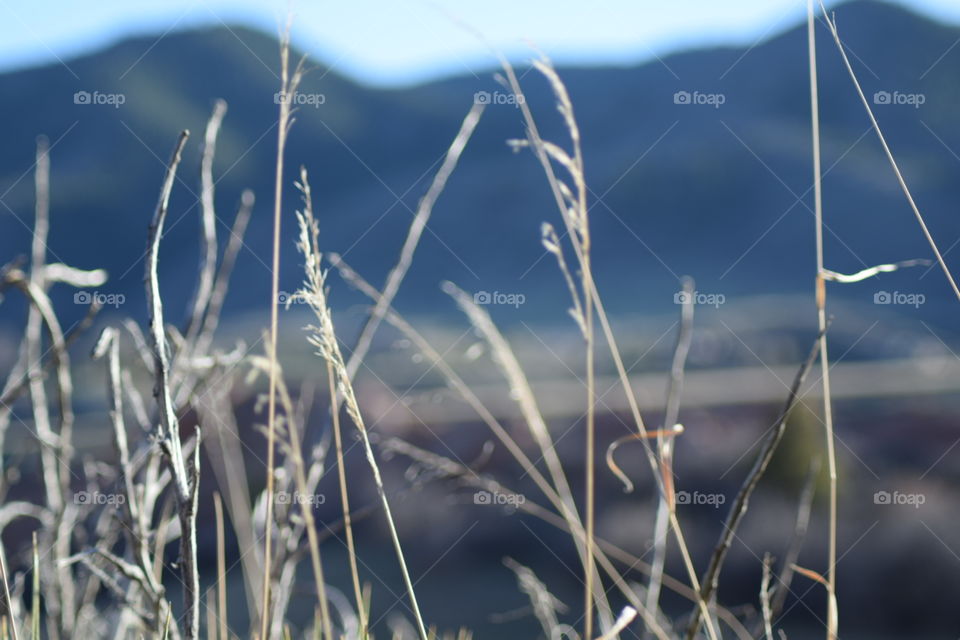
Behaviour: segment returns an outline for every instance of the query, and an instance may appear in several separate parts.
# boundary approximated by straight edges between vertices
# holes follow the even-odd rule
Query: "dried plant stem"
[[[389,273],[382,291],[383,297],[376,303],[365,324],[347,363],[347,374],[353,379],[368,351],[374,336],[382,321],[385,311],[391,305],[412,262],[413,256],[432,213],[434,205],[444,189],[480,119],[484,109],[484,104],[475,104],[465,117],[456,136],[450,146],[427,192],[420,201],[416,212],[410,226],[398,260]]]
[[[189,131],[183,131],[179,137],[167,169],[155,215],[150,226],[145,280],[150,318],[150,344],[154,361],[155,386],[154,391],[160,416],[161,431],[158,439],[174,483],[180,528],[181,577],[183,584],[185,638],[195,640],[199,633],[200,595],[196,540],[196,514],[199,484],[200,432],[197,428],[193,456],[189,468],[185,462],[178,421],[172,399],[169,354],[164,328],[164,318],[158,278],[158,254],[171,191],[183,148],[189,135]]]
[[[602,589],[602,585],[594,585],[595,557],[595,461],[596,457],[595,446],[595,402],[594,319],[593,291],[589,249],[589,233],[584,235],[584,258],[582,264],[582,275],[583,279],[586,349],[587,406],[586,425],[586,508],[586,554],[587,562],[585,570],[585,639],[593,636],[593,606],[596,588]],[[587,211],[584,204],[583,212]]]
[[[227,594],[226,590],[227,586],[224,517],[222,499],[219,492],[214,492],[214,499],[217,539],[217,596],[219,620],[218,629],[218,640],[229,640],[228,627]],[[212,629],[208,629],[208,635],[213,636]]]
[[[224,100],[217,100],[206,127],[201,162],[201,227],[202,231],[200,275],[189,324],[185,336],[188,343],[192,343],[201,329],[204,315],[209,305],[217,267],[217,243],[213,169],[217,137],[228,106]]]
[[[149,525],[140,500],[141,494],[135,480],[136,470],[131,460],[123,412],[122,378],[119,353],[119,332],[111,326],[103,330],[93,352],[94,359],[107,356],[107,383],[109,391],[110,411],[114,434],[114,444],[117,454],[125,499],[124,508],[128,522],[123,524],[134,562],[125,572],[130,579],[136,583],[147,597],[152,609],[154,626],[158,623],[163,611],[166,607],[161,583],[152,570],[152,563],[149,546]],[[135,606],[139,606],[139,600],[128,594]]]
[[[291,122],[290,98],[295,92],[302,75],[302,59],[291,75],[289,64],[290,40],[290,19],[281,37],[280,49],[281,65],[281,80],[280,93],[284,99],[280,100],[275,170],[271,283],[269,353],[271,364],[268,375],[269,381],[267,434],[268,441],[266,491],[266,510],[263,564],[263,582],[261,602],[260,640],[267,640],[270,626],[271,566],[274,518],[276,410],[277,372],[276,352],[278,339],[278,312],[281,220],[283,187],[284,152]]]
[[[333,640],[334,636],[332,628],[324,575],[321,559],[316,525],[313,513],[313,504],[303,501],[300,505],[306,531],[317,595],[324,640]],[[301,436],[296,427],[295,411],[287,387],[279,370],[277,376],[278,392],[283,405],[286,418],[286,430],[288,438],[290,462],[292,462],[295,483],[301,496],[309,495],[305,466],[300,441]],[[268,359],[273,363],[278,362],[274,353],[274,357]],[[306,196],[309,203],[309,191]]]
[[[54,343],[59,396],[60,428],[54,431],[50,417],[45,382],[43,375],[32,375],[29,383],[36,433],[41,442],[41,461],[48,506],[54,514],[55,524],[49,539],[53,552],[56,580],[42,580],[47,610],[60,626],[68,628],[74,625],[75,597],[71,568],[59,563],[70,553],[70,538],[68,525],[70,516],[66,511],[69,507],[65,501],[70,477],[69,465],[71,436],[73,417],[70,397],[72,389],[67,352],[59,348],[62,343],[62,333],[50,323],[56,320],[51,307],[44,315],[40,306],[33,304],[29,307],[25,338],[26,362],[31,373],[39,371],[42,365],[42,328],[45,322],[51,329]],[[49,284],[46,267],[47,241],[49,229],[49,176],[50,168],[48,142],[43,136],[37,139],[35,179],[35,220],[32,241],[29,286],[34,298],[45,298]],[[43,532],[45,541],[48,534]]]
[[[760,595],[763,625],[766,640],[774,640],[772,628],[772,616],[770,602],[770,591],[771,569],[772,560],[769,553],[765,553],[763,560],[763,569]]]
[[[571,208],[578,210],[575,202],[569,203],[566,194],[570,189],[559,181],[550,160],[554,158],[569,168],[574,163],[561,151],[541,138],[534,119],[511,64],[501,55],[499,59],[505,71],[508,84],[516,96],[526,125],[526,144],[532,148],[541,164],[569,236],[575,239],[579,231],[572,216],[568,214]],[[580,242],[571,242],[582,271],[581,283],[585,286],[584,296],[589,289],[593,309],[589,312],[583,304],[584,314],[596,313],[634,420],[649,464],[659,490],[664,491],[659,464],[652,448],[647,441],[647,432],[614,335],[594,281],[584,263],[583,247]],[[572,107],[568,108],[569,100],[562,83],[548,62],[542,62],[536,67],[549,78],[567,117],[567,126],[575,140],[579,143],[579,133],[572,121]],[[699,591],[696,572],[689,561],[689,553],[685,546],[682,533],[678,529],[675,533],[682,553],[687,560],[685,564],[691,584]],[[716,640],[716,633],[711,619],[706,616],[706,628],[712,640]],[[670,517],[672,525],[678,527],[679,523],[674,514]],[[698,607],[706,613],[706,604],[701,602]],[[582,181],[582,173],[573,178]]]
[[[682,284],[682,289],[685,294],[681,308],[681,318],[668,386],[666,408],[663,426],[657,434],[658,452],[665,490],[673,486],[673,476],[672,457],[674,436],[670,435],[679,419],[679,408],[683,385],[685,363],[692,339],[692,330],[694,309],[693,298],[695,287],[692,278],[685,278]],[[648,610],[655,612],[659,609],[659,598],[665,561],[670,514],[673,497],[671,489],[660,493],[654,532],[654,551],[651,574],[648,584],[646,605]]]
[[[385,449],[404,455],[429,468],[437,470],[444,476],[455,477],[469,485],[502,495],[515,496],[521,495],[489,477],[479,475],[471,469],[450,459],[424,450],[396,438],[391,438],[383,444]],[[596,550],[598,563],[608,575],[627,600],[636,607],[650,630],[659,638],[670,637],[662,628],[656,618],[647,611],[633,589],[625,583],[621,575],[615,569],[607,556],[618,560],[631,569],[650,574],[652,567],[640,558],[603,539],[598,537]],[[583,540],[585,536],[583,529],[571,530],[567,521],[552,511],[526,498],[518,503],[517,509]],[[753,637],[730,610],[717,606],[717,614],[736,634],[742,640],[749,640]],[[696,603],[699,598],[698,592],[666,574],[662,577],[664,586],[678,594]],[[387,317],[390,322],[403,320],[391,311]]]
[[[821,0],[819,0],[826,22],[829,28],[853,83],[892,168],[899,184],[920,226],[922,231],[949,283],[956,297],[960,300],[960,290],[925,222],[922,215],[917,206],[888,144],[881,130],[868,100],[862,89],[840,39],[835,19],[831,18]]]
[[[18,626],[14,617],[13,610],[13,605],[11,597],[7,573],[5,553],[2,543],[0,543],[0,578],[2,578],[3,594],[3,611],[2,615],[9,624],[12,634],[13,640],[19,640]]]
[[[821,459],[817,456],[811,463],[798,506],[793,535],[784,557],[781,571],[777,583],[771,607],[773,617],[777,617],[782,610],[789,592],[794,573],[793,566],[798,560],[803,542],[807,532],[816,488],[816,482],[821,466]]]
[[[829,512],[828,573],[827,582],[828,602],[827,640],[836,640],[838,625],[835,615],[837,611],[836,603],[835,578],[837,523],[837,473],[827,337],[826,288],[824,276],[822,181],[819,114],[815,27],[813,0],[808,0],[807,20],[813,168],[815,208],[815,225],[817,272],[815,295],[820,335],[819,342],[824,417],[829,483]],[[907,190],[907,195],[938,258],[942,260]],[[906,188],[891,154],[890,159],[901,182]],[[946,269],[948,278],[960,297],[950,274]],[[871,112],[871,120],[876,124]]]
[[[365,423],[363,419],[338,341],[325,291],[325,275],[320,266],[321,257],[316,248],[318,229],[312,210],[308,207],[298,216],[300,225],[300,239],[298,245],[305,258],[306,281],[303,288],[298,293],[308,302],[319,324],[310,328],[313,332],[308,341],[318,349],[318,353],[334,370],[339,391],[343,398],[347,412],[359,432],[366,456],[382,506],[397,559],[421,640],[430,640],[420,610],[382,478]]]
[[[786,401],[775,426],[762,444],[753,466],[742,484],[725,520],[718,542],[713,552],[702,582],[700,603],[711,602],[716,591],[722,566],[733,541],[738,527],[747,511],[750,498],[772,459],[785,430],[788,418],[797,401],[799,390],[818,355],[821,333],[817,337],[805,361],[801,366],[792,384]],[[692,613],[686,633],[687,640],[693,640],[698,632],[702,619],[702,608],[698,607]]]
[[[341,427],[339,411],[334,410],[334,400],[337,396],[335,372],[332,365],[328,361],[327,370],[329,393],[331,400],[332,422],[335,441],[339,484],[343,516],[344,530],[347,542],[350,569],[359,624],[360,640],[366,639],[368,632],[367,628],[366,609],[364,602],[357,564],[357,557],[354,539],[352,522],[344,461]]]
[[[557,497],[562,502],[561,515],[568,520],[571,530],[583,529],[568,482],[551,436],[526,375],[509,344],[485,310],[475,303],[472,297],[451,283],[447,282],[443,284],[444,291],[453,297],[475,328],[490,346],[495,362],[502,371],[510,386],[510,395],[515,398],[530,432],[536,442],[547,467]],[[602,589],[596,593],[598,608],[603,616],[612,622],[611,609]],[[586,549],[578,536],[573,537],[586,572],[591,568]],[[592,571],[597,574],[595,567]]]
[[[245,189],[241,195],[241,202],[230,231],[230,237],[219,267],[202,327],[196,341],[195,353],[204,354],[208,352],[215,332],[219,322],[220,315],[237,255],[242,245],[245,233],[255,201],[254,192]]]

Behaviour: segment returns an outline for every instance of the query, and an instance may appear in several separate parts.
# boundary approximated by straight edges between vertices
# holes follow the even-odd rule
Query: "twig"
[[[193,342],[201,328],[204,315],[209,306],[217,265],[217,243],[213,169],[217,136],[227,109],[227,102],[218,99],[206,127],[201,162],[201,258],[198,287],[194,298],[193,309],[185,335],[188,343]]]
[[[793,536],[785,554],[782,568],[777,583],[772,604],[772,617],[778,616],[785,603],[793,576],[793,565],[797,562],[804,539],[807,533],[816,485],[821,466],[820,458],[816,457],[811,463],[805,483],[799,501]]]
[[[185,129],[180,135],[169,163],[154,217],[150,226],[145,278],[150,319],[150,346],[153,354],[155,379],[154,394],[158,404],[161,428],[159,439],[169,471],[174,481],[180,527],[181,575],[183,583],[185,637],[189,640],[196,640],[199,632],[200,596],[196,541],[196,512],[199,484],[199,467],[200,433],[196,429],[196,440],[190,469],[185,463],[178,421],[172,399],[168,347],[164,331],[163,311],[158,278],[158,257],[160,242],[176,171],[181,159],[181,153],[189,135]]]
[[[753,466],[744,481],[729,511],[719,538],[701,582],[701,602],[710,602],[716,591],[721,568],[734,538],[738,527],[748,509],[750,497],[766,470],[784,433],[789,415],[797,402],[798,392],[801,386],[818,355],[821,332],[818,336],[805,361],[800,368],[793,382],[787,399],[775,426],[762,444]],[[691,619],[686,632],[686,640],[693,640],[699,629],[701,622],[701,610],[698,606],[691,614]]]
[[[244,235],[250,218],[255,201],[254,193],[246,189],[241,195],[241,202],[231,228],[230,235],[215,281],[213,290],[204,320],[203,326],[197,339],[194,351],[198,354],[207,353],[219,322],[221,312],[236,259],[243,242]]]
[[[766,640],[773,640],[772,625],[772,617],[770,601],[770,592],[771,566],[772,560],[769,553],[765,553],[763,560],[763,570],[760,591],[760,597],[764,629]]]

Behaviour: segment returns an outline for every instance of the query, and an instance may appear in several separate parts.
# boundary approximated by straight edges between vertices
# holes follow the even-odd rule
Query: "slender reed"
[[[829,15],[822,1],[818,0],[826,22],[829,28],[852,81],[870,120],[872,126],[882,146],[889,163],[927,241],[930,246],[956,297],[960,300],[960,290],[920,212],[891,150],[880,128],[872,109],[849,60],[839,34],[835,19]]]
[[[807,24],[811,113],[812,149],[815,210],[815,227],[817,270],[815,295],[820,336],[819,344],[828,471],[829,475],[829,526],[827,590],[829,602],[827,628],[827,640],[835,640],[837,635],[835,580],[837,521],[837,473],[827,337],[826,288],[824,277],[822,186],[820,135],[815,26],[813,0],[807,0]]]
[[[312,332],[308,339],[323,359],[333,367],[340,393],[344,399],[347,412],[358,430],[380,499],[411,606],[421,640],[429,639],[400,543],[393,516],[367,429],[349,377],[336,334],[330,309],[327,303],[325,284],[325,274],[321,269],[321,255],[315,251],[318,228],[309,208],[298,214],[300,227],[299,247],[304,256],[306,276],[304,286],[298,293],[310,306],[316,317],[318,324],[309,328]]]
[[[665,415],[662,428],[657,435],[658,454],[662,471],[664,488],[673,487],[673,449],[675,435],[670,435],[679,419],[679,409],[684,377],[684,368],[692,339],[695,284],[691,278],[685,278],[682,283],[682,293],[681,316],[668,387]],[[652,564],[653,568],[648,584],[647,599],[647,609],[656,612],[659,606],[659,598],[666,555],[667,539],[671,506],[673,498],[672,491],[666,490],[660,493],[654,531],[654,555]]]
[[[277,145],[275,170],[270,312],[269,356],[270,360],[267,433],[268,449],[267,453],[266,510],[263,564],[263,582],[261,602],[260,640],[267,640],[270,614],[272,537],[274,516],[276,413],[277,370],[276,353],[278,338],[278,315],[281,219],[283,186],[284,152],[291,124],[291,101],[303,74],[303,58],[291,73],[289,63],[291,18],[289,18],[281,37],[280,45],[281,75]]]
[[[214,492],[214,499],[217,540],[217,583],[218,635],[218,640],[229,640],[228,631],[228,620],[226,584],[227,576],[225,544],[224,516],[222,499],[219,492]],[[208,635],[213,636],[212,630],[208,630]]]

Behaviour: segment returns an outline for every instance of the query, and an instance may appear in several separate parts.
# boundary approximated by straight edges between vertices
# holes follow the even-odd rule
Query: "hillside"
[[[597,278],[613,312],[669,311],[680,275],[692,274],[703,292],[722,293],[729,302],[752,294],[810,293],[814,266],[805,33],[799,26],[749,49],[729,48],[685,52],[631,68],[561,69],[578,112],[591,191]],[[0,95],[7,96],[0,132],[5,142],[0,162],[0,251],[7,259],[27,251],[32,202],[31,166],[35,135],[46,134],[52,140],[53,223],[50,250],[69,264],[109,269],[107,292],[125,294],[127,315],[143,313],[142,260],[146,226],[154,205],[163,165],[179,128],[193,130],[162,256],[162,273],[172,309],[189,300],[197,258],[199,151],[204,123],[216,97],[229,101],[216,162],[219,234],[224,239],[242,189],[250,186],[259,197],[228,310],[260,309],[268,293],[269,207],[275,142],[277,45],[272,38],[249,30],[220,28],[128,40],[86,57],[0,76]],[[394,260],[412,211],[477,91],[502,91],[489,71],[393,91],[362,86],[320,66],[309,73],[302,93],[323,95],[323,104],[300,109],[289,146],[288,173],[291,184],[301,163],[310,171],[321,217],[323,249],[339,251],[374,281],[380,281]],[[445,278],[468,289],[521,293],[538,304],[496,309],[503,322],[563,323],[566,293],[551,261],[539,259],[539,222],[556,219],[545,183],[530,154],[512,154],[504,142],[523,133],[519,111],[510,104],[492,104],[438,205],[399,301],[401,307],[424,315],[453,312],[435,285]],[[935,235],[946,250],[960,237],[960,222],[952,213],[960,195],[957,172],[960,126],[955,115],[960,28],[941,25],[889,4],[859,1],[838,8],[839,23],[868,95],[881,91],[924,95],[923,105],[877,105],[877,113]],[[828,268],[849,273],[873,264],[931,255],[894,180],[827,32],[819,26]],[[898,310],[940,323],[956,310],[939,273],[920,268],[837,289],[833,296],[868,305],[879,290],[924,293],[926,305]],[[532,73],[523,79],[548,135],[562,135],[543,80]],[[123,95],[123,104],[73,104],[77,91]],[[678,91],[724,96],[720,106],[674,103]],[[283,262],[282,289],[298,285],[298,256],[289,249]],[[295,192],[291,188],[285,232],[293,247]]]

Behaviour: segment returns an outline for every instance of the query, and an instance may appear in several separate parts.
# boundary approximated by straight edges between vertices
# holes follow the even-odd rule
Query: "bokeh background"
[[[483,345],[439,284],[447,279],[479,297],[510,340],[528,372],[575,486],[582,477],[583,362],[564,282],[539,240],[543,220],[559,224],[543,174],[530,153],[513,153],[505,141],[525,135],[520,111],[495,76],[497,50],[515,62],[546,139],[566,140],[548,85],[527,63],[541,51],[551,57],[568,87],[582,129],[598,287],[609,309],[648,424],[660,421],[679,314],[680,277],[694,277],[698,302],[676,453],[677,489],[712,499],[679,507],[697,567],[704,567],[728,506],[816,331],[813,291],[815,262],[804,2],[783,0],[651,2],[382,2],[294,2],[293,46],[310,59],[287,156],[290,186],[301,164],[310,171],[324,251],[335,251],[377,285],[395,262],[410,220],[464,115],[477,100],[488,103],[485,113],[433,214],[396,304],[518,435],[521,418]],[[192,129],[161,253],[161,284],[170,321],[186,318],[199,264],[199,136],[217,98],[228,102],[215,165],[219,238],[225,239],[243,188],[259,196],[227,299],[222,346],[256,346],[269,317],[270,208],[277,119],[278,33],[288,11],[285,3],[196,1],[75,3],[0,1],[0,263],[29,253],[34,194],[31,176],[37,135],[49,138],[52,169],[50,260],[109,271],[109,282],[95,291],[53,290],[51,296],[66,327],[81,320],[93,295],[109,302],[98,323],[146,319],[143,278],[146,232],[166,160],[179,129]],[[840,476],[839,597],[843,638],[955,638],[960,632],[954,597],[960,587],[960,472],[958,304],[937,266],[917,266],[828,289]],[[386,463],[400,528],[427,617],[443,627],[470,626],[482,637],[533,637],[538,630],[504,556],[532,567],[576,616],[580,588],[576,554],[566,535],[506,507],[476,503],[472,490],[428,477],[397,455]],[[948,0],[884,1],[829,2],[865,92],[949,266],[960,269],[960,117],[960,4]],[[823,148],[826,267],[844,273],[903,260],[932,258],[823,23],[817,25]],[[476,419],[402,337],[385,326],[356,384],[373,431],[470,462],[537,499],[536,492]],[[721,579],[720,603],[756,608],[763,554],[785,555],[805,480],[824,445],[819,392],[814,375],[771,471],[759,489]],[[599,477],[599,534],[647,559],[657,499],[638,450],[626,447],[619,456],[639,489],[628,495],[604,468]],[[111,459],[102,371],[78,355],[77,446],[81,454]],[[373,583],[375,618],[404,610],[382,524],[373,518],[358,524],[365,577]],[[294,303],[281,312],[281,356],[294,389],[324,388],[322,367],[304,342],[305,309]],[[778,624],[792,638],[820,637],[825,607],[822,588],[797,579]],[[627,404],[600,349],[600,449],[630,431]],[[263,439],[254,386],[234,398],[253,487],[263,483]],[[4,462],[24,479],[17,490],[29,495],[37,448],[28,409],[16,412]],[[825,484],[820,476],[800,563],[826,572]],[[345,342],[353,341],[368,311],[365,300],[331,275],[331,299]],[[26,307],[12,295],[0,305],[0,372],[13,363]],[[296,192],[288,188],[280,289],[299,288],[303,264],[294,249]],[[344,550],[334,538],[324,544],[331,583],[349,588]],[[358,449],[350,459],[362,502],[376,498]],[[211,513],[201,511],[201,560],[213,564]],[[339,511],[332,474],[317,518],[335,520]],[[664,609],[680,617],[689,605],[667,593]],[[309,420],[318,439],[326,423],[319,405]],[[667,570],[684,575],[675,549]],[[235,607],[236,629],[247,628],[242,607]]]

